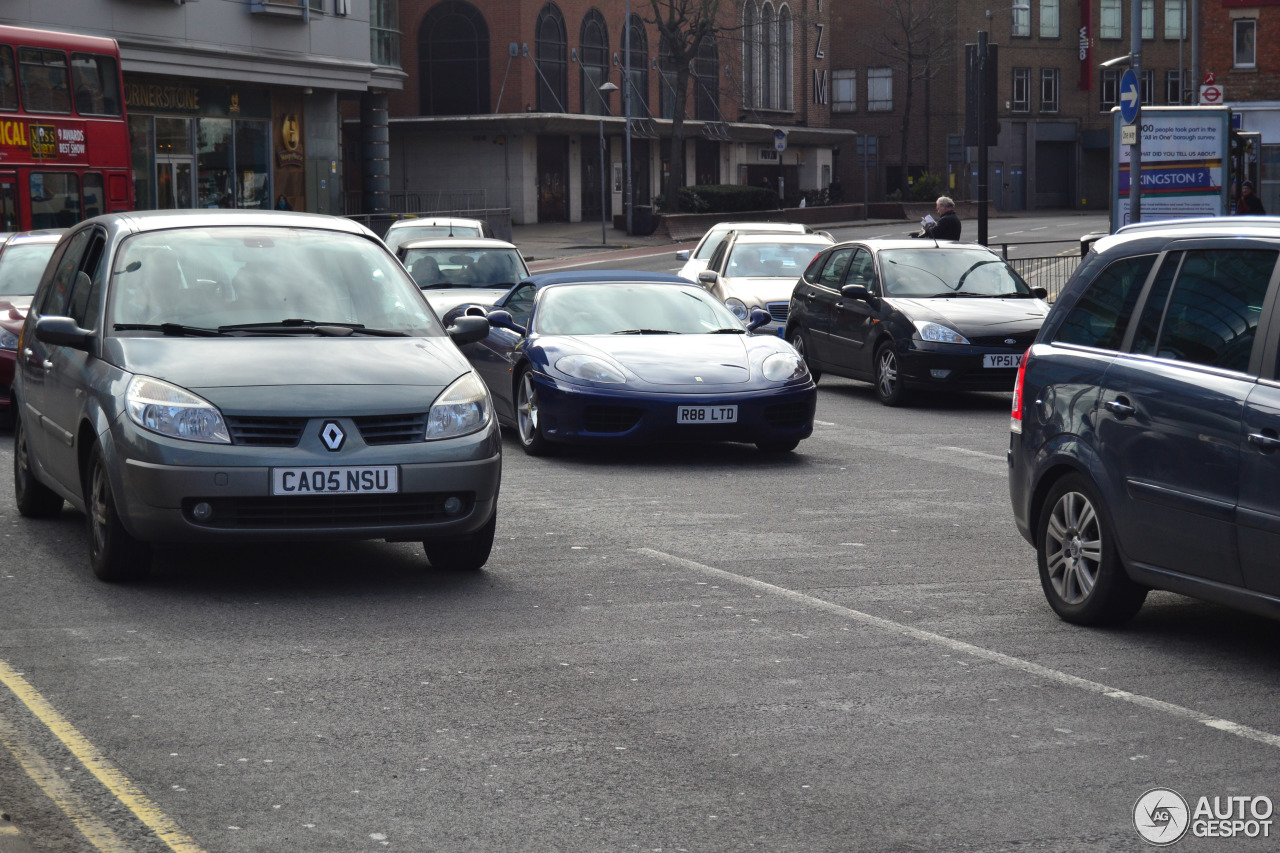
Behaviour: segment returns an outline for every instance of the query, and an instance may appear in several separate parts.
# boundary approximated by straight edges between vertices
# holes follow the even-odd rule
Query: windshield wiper
[[[126,324],[118,323],[113,326],[114,331],[157,331],[167,336],[218,336],[224,333],[221,329],[212,329],[201,327],[188,326],[176,323],[148,324]]]
[[[611,333],[617,335],[644,335],[653,334],[657,335],[674,334],[679,334],[681,333],[669,330],[651,329],[633,329],[629,330],[621,330]]]
[[[747,330],[740,328],[720,328],[708,332],[708,334],[747,334]]]
[[[355,334],[378,336],[408,336],[408,331],[369,328],[359,323],[335,322],[323,322],[298,318],[287,318],[279,321],[228,325],[218,327],[217,333],[225,333],[238,331],[263,332],[297,331],[330,336],[345,336]]]

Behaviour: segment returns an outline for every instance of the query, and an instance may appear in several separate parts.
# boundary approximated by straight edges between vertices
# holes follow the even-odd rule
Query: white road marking
[[[1220,731],[1280,749],[1280,736],[1157,699],[1121,690],[1008,655],[841,606],[815,597],[649,548],[640,548],[637,553],[723,580],[730,581],[757,591],[775,595],[882,630],[969,655],[1053,682],[1129,703],[1181,719],[1190,720]]]
[[[949,451],[965,455],[978,457],[1003,461],[1007,461],[1005,456],[986,453],[965,448],[944,446],[939,446],[939,450]]]

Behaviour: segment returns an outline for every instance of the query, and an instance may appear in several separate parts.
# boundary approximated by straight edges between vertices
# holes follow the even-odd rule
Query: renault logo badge
[[[328,421],[324,423],[320,432],[320,437],[327,449],[333,452],[339,451],[345,442],[345,434],[336,421]]]

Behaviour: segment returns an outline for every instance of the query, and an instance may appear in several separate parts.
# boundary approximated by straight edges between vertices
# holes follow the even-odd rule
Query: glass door
[[[157,154],[156,165],[157,209],[183,209],[192,207],[194,179],[194,157],[176,157]]]

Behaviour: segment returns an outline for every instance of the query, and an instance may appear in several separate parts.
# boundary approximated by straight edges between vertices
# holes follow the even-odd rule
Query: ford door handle
[[[1267,452],[1280,449],[1280,438],[1269,429],[1263,433],[1250,433],[1248,436],[1248,441],[1262,451]]]
[[[1131,416],[1136,415],[1137,409],[1122,398],[1105,403],[1105,408],[1115,414],[1120,420]]]

